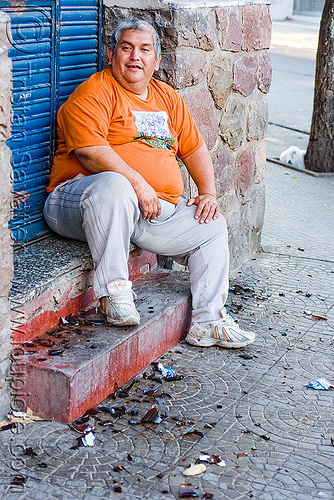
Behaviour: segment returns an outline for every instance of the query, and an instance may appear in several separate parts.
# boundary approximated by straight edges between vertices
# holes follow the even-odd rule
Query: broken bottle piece
[[[77,432],[81,433],[85,433],[85,434],[95,429],[94,428],[88,424],[79,424],[75,422],[71,423],[73,424],[69,424],[69,427]]]
[[[20,476],[14,476],[16,477],[12,477],[11,483],[12,485],[23,486],[26,482],[26,477]]]
[[[225,467],[227,465],[226,464],[225,460],[220,457],[222,456],[214,455],[215,454],[212,455],[205,452],[202,452],[199,456],[198,461],[202,462],[206,462],[217,465],[217,466],[221,467]]]
[[[126,410],[125,406],[113,407],[102,406],[100,409],[104,412],[108,412],[109,413],[116,418],[118,418],[125,415],[126,414]]]
[[[37,454],[33,449],[32,447],[28,447],[24,449],[23,455],[33,457],[37,456]]]
[[[115,480],[113,480],[113,488],[114,492],[119,493],[123,492],[122,491],[121,485]]]
[[[179,498],[191,498],[198,497],[201,496],[197,493],[195,491],[190,484],[181,484],[179,490]]]
[[[253,354],[247,353],[243,353],[238,356],[241,358],[245,359],[249,360],[247,359],[251,359],[255,356]]]
[[[93,447],[95,444],[95,440],[96,438],[93,432],[91,431],[89,431],[89,432],[77,438],[78,447]]]
[[[322,321],[327,321],[327,317],[317,315],[313,314],[312,313],[311,319],[315,321],[321,320]]]
[[[41,462],[37,464],[37,467],[42,468],[47,468],[48,466],[45,462]]]
[[[14,422],[10,423],[4,425],[0,427],[0,431],[3,431],[8,430],[14,428],[16,428],[16,423]]]
[[[248,287],[245,287],[238,284],[235,284],[230,287],[230,292],[231,292],[237,295],[241,295],[245,293],[253,294],[255,293],[254,290]]]
[[[160,423],[162,419],[158,411],[155,407],[153,407],[143,416],[140,422],[140,423],[144,424],[149,423],[153,423],[158,424]]]
[[[191,430],[181,435],[181,438],[185,436],[189,436],[194,435],[202,437],[204,436],[204,433],[202,431],[196,430]]]
[[[66,349],[62,348],[53,348],[55,349],[50,349],[48,350],[48,354],[51,356],[61,355],[64,351]]]

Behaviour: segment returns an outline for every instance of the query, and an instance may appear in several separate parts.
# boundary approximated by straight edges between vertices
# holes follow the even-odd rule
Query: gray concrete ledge
[[[192,1],[186,0],[171,1],[169,0],[134,0],[131,5],[131,8],[135,8],[144,10],[147,9],[169,9],[173,10],[186,9],[214,8],[221,7],[237,7],[250,5],[249,1],[245,0],[193,0]],[[119,0],[116,5],[113,0],[104,0],[104,7],[112,7],[129,8],[129,4],[127,0]],[[253,0],[251,4],[263,4],[270,5],[271,2],[264,0]]]
[[[54,279],[76,268],[80,267],[84,270],[92,269],[93,265],[90,253],[87,244],[83,242],[67,239],[56,236],[52,236],[48,238],[23,247],[14,251],[14,271],[13,286],[9,295],[9,299],[16,299],[20,296],[25,296],[28,298],[32,291],[38,289],[39,294],[47,289]]]
[[[93,270],[93,261],[88,246],[85,242],[63,238],[56,235],[47,238],[19,248],[14,251],[14,272],[13,285],[9,295],[10,300],[21,303],[31,300],[49,289],[51,285],[54,285],[56,279],[65,275],[74,270],[81,272]],[[130,252],[138,247],[131,243],[130,246]]]

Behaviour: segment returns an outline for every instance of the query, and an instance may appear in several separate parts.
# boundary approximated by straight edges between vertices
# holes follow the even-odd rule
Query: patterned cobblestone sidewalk
[[[324,377],[333,383],[333,333],[334,263],[263,253],[246,265],[231,283],[229,306],[243,327],[254,329],[258,336],[255,344],[242,351],[230,351],[217,348],[199,349],[182,343],[166,354],[161,361],[167,366],[172,366],[184,379],[161,384],[139,376],[128,397],[109,401],[112,406],[124,406],[128,410],[138,410],[139,420],[151,407],[156,407],[163,418],[160,424],[130,424],[137,416],[126,415],[105,428],[95,421],[97,438],[94,448],[72,448],[78,435],[66,425],[47,422],[38,422],[27,426],[18,434],[8,431],[1,433],[0,490],[3,499],[87,499],[99,498],[129,500],[135,499],[170,500],[179,498],[179,488],[182,483],[190,483],[200,498],[229,499],[334,499],[333,451],[334,425],[332,417],[333,392],[309,389],[305,385],[311,380]],[[206,473],[186,479],[181,472],[197,459],[201,452],[219,455],[226,461],[226,467],[208,463]],[[22,476],[26,482],[22,485],[10,485],[14,478]],[[22,453],[30,447],[38,455],[31,457]],[[115,481],[121,486],[122,493],[115,492]],[[310,312],[327,320],[312,319]],[[105,420],[111,417],[104,413],[97,416]],[[198,433],[184,435],[193,429]],[[247,353],[249,359],[239,356]]]

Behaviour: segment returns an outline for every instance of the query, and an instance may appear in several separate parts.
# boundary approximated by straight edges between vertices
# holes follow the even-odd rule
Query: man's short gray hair
[[[148,32],[152,35],[153,39],[155,54],[157,60],[161,53],[161,46],[160,39],[158,34],[152,25],[146,21],[133,17],[131,17],[119,22],[114,29],[110,41],[110,47],[113,53],[116,48],[122,31],[127,30],[144,31]]]

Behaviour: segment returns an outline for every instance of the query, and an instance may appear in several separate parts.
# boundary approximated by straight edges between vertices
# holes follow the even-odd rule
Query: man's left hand
[[[199,224],[205,223],[209,223],[212,218],[214,220],[218,218],[220,210],[219,211],[219,206],[216,199],[214,195],[208,194],[202,194],[188,200],[187,206],[197,205],[197,209],[195,213],[195,219],[199,219]]]

